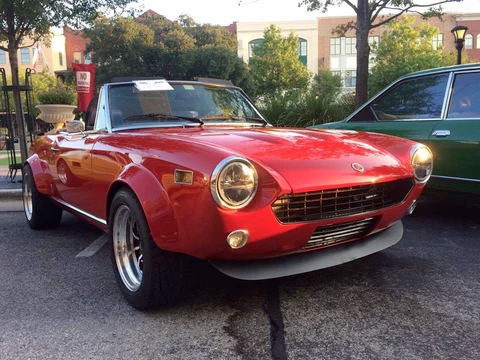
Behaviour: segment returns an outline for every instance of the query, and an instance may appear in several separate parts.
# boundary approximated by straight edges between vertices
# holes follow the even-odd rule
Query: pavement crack
[[[266,290],[267,290],[267,298],[264,306],[264,310],[270,318],[270,329],[271,349],[272,359],[277,360],[287,360],[287,355],[285,341],[283,317],[280,306],[280,300],[278,283],[274,280],[268,282]]]

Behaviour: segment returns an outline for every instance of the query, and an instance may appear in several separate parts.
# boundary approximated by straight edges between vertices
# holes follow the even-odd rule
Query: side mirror
[[[83,121],[79,120],[67,120],[65,125],[67,133],[76,133],[83,132],[85,129],[85,124]]]

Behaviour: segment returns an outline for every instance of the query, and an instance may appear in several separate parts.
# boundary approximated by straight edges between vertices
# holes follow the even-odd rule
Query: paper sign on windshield
[[[170,90],[174,90],[166,80],[162,79],[159,79],[155,80],[140,80],[134,81],[135,87],[140,91],[153,91]]]

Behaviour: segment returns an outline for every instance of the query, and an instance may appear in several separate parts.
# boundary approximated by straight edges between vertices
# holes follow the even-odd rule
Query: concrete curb
[[[21,200],[22,198],[22,190],[20,189],[4,189],[0,190],[0,201],[7,200]]]

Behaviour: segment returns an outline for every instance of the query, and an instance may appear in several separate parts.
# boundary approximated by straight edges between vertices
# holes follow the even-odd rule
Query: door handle
[[[449,136],[451,135],[450,130],[435,130],[432,134],[433,136],[440,137],[444,137]]]

